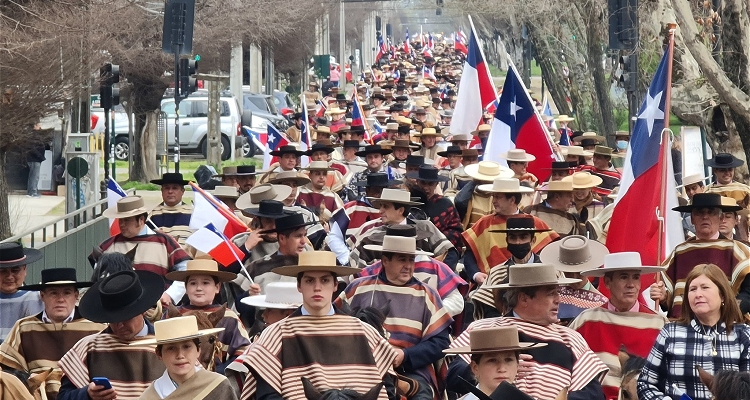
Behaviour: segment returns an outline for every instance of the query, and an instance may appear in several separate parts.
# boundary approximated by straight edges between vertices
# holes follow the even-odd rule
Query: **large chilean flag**
[[[491,130],[487,140],[483,160],[494,161],[507,166],[506,160],[499,158],[501,154],[515,148],[523,149],[537,158],[528,165],[527,171],[533,174],[543,181],[549,176],[554,154],[548,135],[548,131],[534,105],[515,68],[511,66],[508,71],[501,96],[498,101]]]
[[[469,39],[468,52],[459,86],[458,95],[450,127],[451,134],[469,134],[476,129],[480,123],[483,111],[485,107],[497,99],[495,87],[480,49],[474,30],[472,30]]]
[[[668,78],[668,62],[671,56],[670,51],[666,50],[639,111],[626,155],[620,187],[609,227],[606,244],[611,252],[633,251],[640,253],[643,265],[657,265],[684,239],[679,212],[670,210],[678,205],[670,153],[671,144],[669,140],[661,141],[664,125]],[[642,288],[647,290],[654,278],[653,274],[642,280]],[[657,257],[657,247],[660,235],[663,235],[663,254]],[[665,229],[660,233],[657,209],[664,217]],[[660,204],[663,192],[666,204]]]

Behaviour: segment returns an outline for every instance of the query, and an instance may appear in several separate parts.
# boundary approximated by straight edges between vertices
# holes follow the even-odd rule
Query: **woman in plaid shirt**
[[[647,359],[637,383],[638,395],[641,400],[662,399],[678,399],[683,392],[695,400],[708,400],[713,397],[707,387],[701,383],[695,367],[700,366],[712,374],[720,370],[750,371],[750,327],[741,322],[742,318],[738,305],[734,298],[732,288],[724,273],[715,264],[702,264],[697,266],[688,274],[685,285],[688,300],[682,303],[681,318],[677,321],[666,325],[661,331]]]

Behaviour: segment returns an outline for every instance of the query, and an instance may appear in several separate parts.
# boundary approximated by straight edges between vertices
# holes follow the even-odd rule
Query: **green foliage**
[[[121,182],[121,186],[124,190],[135,189],[138,191],[142,190],[155,191],[159,191],[161,186],[150,183],[143,183],[131,181]]]
[[[629,113],[627,109],[617,108],[613,110],[614,114],[615,125],[617,128],[617,130],[629,130]]]

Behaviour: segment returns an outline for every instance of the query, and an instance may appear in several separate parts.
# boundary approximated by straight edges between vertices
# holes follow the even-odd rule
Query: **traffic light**
[[[110,109],[115,105],[119,105],[119,88],[112,86],[115,84],[120,82],[120,70],[118,65],[108,63],[100,67],[100,99],[101,107],[105,109]]]
[[[197,80],[194,76],[197,72],[198,64],[198,60],[184,59],[180,59],[180,94],[184,97],[186,97],[197,90]]]
[[[631,54],[629,55],[620,55],[619,61],[622,72],[618,80],[618,84],[628,92],[636,92],[638,81],[637,54]]]

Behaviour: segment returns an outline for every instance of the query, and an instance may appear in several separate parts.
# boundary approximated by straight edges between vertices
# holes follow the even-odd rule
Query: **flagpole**
[[[493,88],[493,92],[495,93],[495,97],[497,100],[497,89],[491,75],[487,61],[487,59],[484,54],[483,49],[479,42],[477,32],[475,28],[472,20],[471,15],[467,15],[470,23],[471,30],[471,34],[474,35],[475,39],[477,42],[477,46],[484,61],[485,70],[491,84]],[[485,107],[488,105],[482,105]]]
[[[674,23],[669,23],[669,43],[668,47],[669,57],[667,61],[667,79],[665,92],[664,126],[661,139],[662,147],[660,153],[662,164],[661,176],[662,186],[662,190],[660,190],[659,217],[659,235],[657,245],[657,265],[661,265],[665,257],[664,252],[666,229],[665,219],[667,210],[666,203],[666,190],[668,179],[674,179],[668,176],[668,159],[669,155],[668,148],[670,141],[670,131],[669,126],[671,99],[671,91],[673,60],[674,40],[674,35],[677,25]],[[660,274],[656,274],[656,282],[660,281]]]

